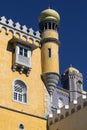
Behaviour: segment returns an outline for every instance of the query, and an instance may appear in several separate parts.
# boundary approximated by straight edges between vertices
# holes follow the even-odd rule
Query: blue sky
[[[84,89],[87,90],[87,0],[24,0],[26,1],[20,0],[14,0],[16,1],[8,0],[4,0],[0,2],[0,17],[3,16],[4,16],[8,19],[12,19],[14,22],[18,22],[22,25],[26,25],[29,29],[30,28],[32,27],[35,31],[39,30],[38,23],[38,17],[41,11],[47,8],[48,8],[50,2],[50,7],[58,11],[60,15],[61,19],[60,24],[60,28],[59,33],[61,45],[60,46],[60,53],[59,51],[60,57],[60,73],[63,73],[66,68],[68,68],[72,63],[72,66],[78,69],[83,74],[84,80]]]

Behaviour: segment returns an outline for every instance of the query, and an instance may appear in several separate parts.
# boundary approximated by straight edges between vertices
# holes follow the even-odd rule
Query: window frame
[[[17,65],[22,67],[23,65],[25,69],[29,69],[30,68],[31,70],[32,62],[32,52],[31,48],[30,48],[26,46],[22,45],[18,42],[15,47],[15,51],[14,62],[18,64]],[[27,56],[24,56],[25,54],[24,50],[27,50]],[[23,54],[20,54],[20,48],[22,48],[22,52],[21,53]],[[14,63],[13,62],[13,64],[14,64]]]
[[[28,47],[20,44],[21,43],[17,43],[16,46],[16,51],[17,55],[20,55],[26,58],[31,58],[31,48]],[[25,49],[27,52],[27,56],[25,56]],[[22,51],[20,51],[20,47],[22,50]],[[21,52],[22,54],[19,53]],[[30,56],[29,54],[30,52]]]
[[[28,104],[28,88],[26,83],[22,80],[18,78],[14,80],[12,84],[12,99],[15,103],[16,102],[23,104]],[[26,103],[24,100],[25,98],[22,97],[22,101],[19,101],[18,98],[20,97],[18,97],[16,101],[14,98],[14,94],[16,94],[18,93],[17,97],[18,96],[19,96],[19,93],[21,95],[18,91],[17,93],[14,91],[15,86],[13,85],[15,85],[15,81],[17,81],[17,80],[21,82],[26,86]],[[24,96],[25,92],[23,95],[22,93],[22,96]]]
[[[64,99],[62,97],[58,97],[58,107],[60,110],[63,106],[64,108]]]

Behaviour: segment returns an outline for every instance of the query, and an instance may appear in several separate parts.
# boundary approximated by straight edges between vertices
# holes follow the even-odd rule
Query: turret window
[[[48,48],[48,57],[51,58],[51,48]]]
[[[62,98],[58,98],[58,108],[62,108],[64,106],[64,102]]]
[[[47,24],[45,24],[45,31],[47,28]]]
[[[51,29],[58,31],[57,30],[57,25],[55,23],[47,22],[49,23],[45,23],[42,27],[44,27],[44,30]],[[43,31],[43,28],[42,29]]]
[[[78,91],[82,91],[82,82],[83,81],[79,80],[75,83],[77,84],[77,89]]]
[[[49,23],[49,29],[52,29],[51,23]]]

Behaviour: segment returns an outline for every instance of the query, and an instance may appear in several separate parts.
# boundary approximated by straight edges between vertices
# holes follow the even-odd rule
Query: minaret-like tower
[[[57,30],[59,27],[60,17],[59,15],[55,10],[51,9],[47,9],[43,11],[42,11],[39,17],[39,25],[41,32],[41,54],[42,70],[42,79],[51,97],[51,104],[52,102],[52,97],[55,86],[56,88],[58,83],[59,77],[59,54],[58,56],[59,50],[59,38]]]
[[[70,92],[70,101],[76,101],[79,96],[81,96],[83,89],[83,77],[81,73],[79,72],[80,71],[75,68],[71,66],[72,67],[70,67],[64,71],[64,72],[61,77],[61,80],[63,88],[69,90]]]

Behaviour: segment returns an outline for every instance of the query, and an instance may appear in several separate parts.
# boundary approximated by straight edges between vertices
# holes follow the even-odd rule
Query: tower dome
[[[52,9],[49,8],[41,12],[39,18],[39,22],[43,21],[44,20],[52,18],[50,19],[56,19],[54,20],[60,21],[60,16],[57,11],[56,11]]]
[[[81,73],[79,71],[79,70],[71,66],[72,67],[70,67],[64,71],[64,73],[71,72]]]

